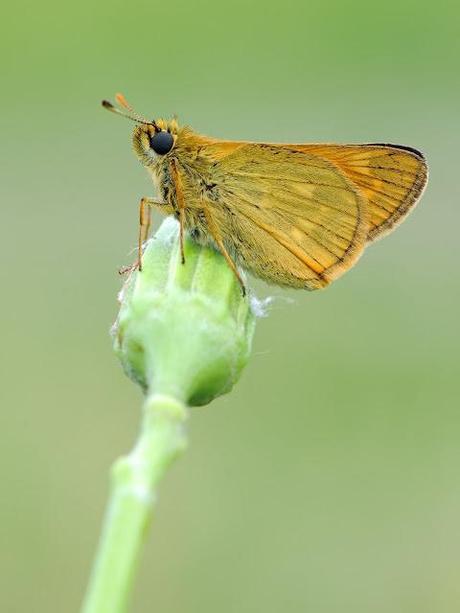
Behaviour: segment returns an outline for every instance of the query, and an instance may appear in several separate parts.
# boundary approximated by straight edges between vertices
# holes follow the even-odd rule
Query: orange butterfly
[[[133,137],[134,150],[156,185],[160,198],[142,198],[140,208],[139,254],[138,266],[141,270],[141,250],[150,225],[150,208],[154,207],[166,214],[173,214],[179,219],[183,262],[183,239],[185,229],[199,242],[214,244],[223,254],[244,288],[237,264],[266,281],[283,286],[313,290],[324,287],[354,265],[367,244],[388,233],[405,218],[419,200],[427,181],[427,166],[422,153],[410,147],[377,143],[354,145],[320,144],[279,144],[223,141],[199,135],[188,127],[179,126],[176,120],[148,120],[134,112],[121,93],[115,97],[125,111],[103,100],[103,106],[136,122]]]

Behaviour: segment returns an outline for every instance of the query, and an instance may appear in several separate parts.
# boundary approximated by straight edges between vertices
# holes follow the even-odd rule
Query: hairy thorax
[[[191,219],[206,205],[206,201],[211,201],[215,203],[219,201],[219,188],[222,184],[222,174],[219,168],[219,163],[212,154],[209,147],[209,142],[207,138],[207,145],[192,131],[188,128],[180,128],[177,133],[175,146],[170,154],[162,156],[153,154],[149,169],[160,198],[167,203],[176,211],[178,207],[177,197],[171,165],[175,165],[181,177],[181,185],[188,212]]]

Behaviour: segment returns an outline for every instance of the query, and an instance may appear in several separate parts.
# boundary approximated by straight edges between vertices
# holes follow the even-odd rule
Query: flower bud
[[[113,327],[114,348],[127,374],[149,394],[156,393],[170,395],[192,406],[203,405],[232,389],[249,358],[255,322],[248,297],[242,295],[241,286],[222,255],[211,247],[200,246],[188,237],[185,241],[185,265],[181,261],[178,222],[172,218],[166,218],[154,237],[148,242],[143,255],[141,272],[133,271],[127,279],[120,296],[121,305],[118,317]]]

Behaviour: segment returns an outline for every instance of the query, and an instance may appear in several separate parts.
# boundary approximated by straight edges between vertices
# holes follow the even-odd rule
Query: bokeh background
[[[117,311],[118,267],[131,261],[136,238],[138,197],[152,194],[150,182],[130,151],[130,124],[102,111],[99,100],[122,90],[142,114],[169,116],[174,113],[201,133],[228,138],[284,141],[391,142],[413,145],[425,151],[432,171],[429,186],[416,212],[393,234],[369,249],[356,268],[326,291],[310,294],[256,285],[259,295],[276,297],[268,318],[259,321],[252,360],[233,393],[193,413],[190,423],[190,449],[166,478],[133,598],[132,612],[225,613],[313,611],[317,613],[454,613],[460,603],[460,569],[459,260],[459,8],[456,2],[414,0],[358,1],[136,1],[16,2],[3,6],[0,29],[1,95],[1,298],[0,609],[6,613],[59,613],[78,610],[97,540],[106,496],[109,464],[132,445],[139,423],[140,392],[125,378],[113,354],[108,331]]]

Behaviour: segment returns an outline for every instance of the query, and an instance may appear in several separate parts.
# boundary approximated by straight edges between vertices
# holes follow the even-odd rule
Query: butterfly
[[[121,94],[116,94],[118,107],[105,100],[101,103],[107,109],[130,119],[136,123],[132,138],[135,153],[150,175],[157,189],[159,198],[142,198],[140,204],[139,254],[137,266],[142,271],[142,246],[149,233],[151,207],[179,219],[181,254],[184,263],[184,234],[186,230],[197,242],[213,245],[222,253],[245,291],[239,266],[267,282],[286,287],[314,290],[326,287],[354,265],[368,245],[390,232],[403,221],[419,200],[427,182],[427,166],[423,153],[411,147],[381,143],[353,144],[285,144],[219,140],[201,135],[186,126],[180,126],[175,118],[149,120],[136,113]]]

